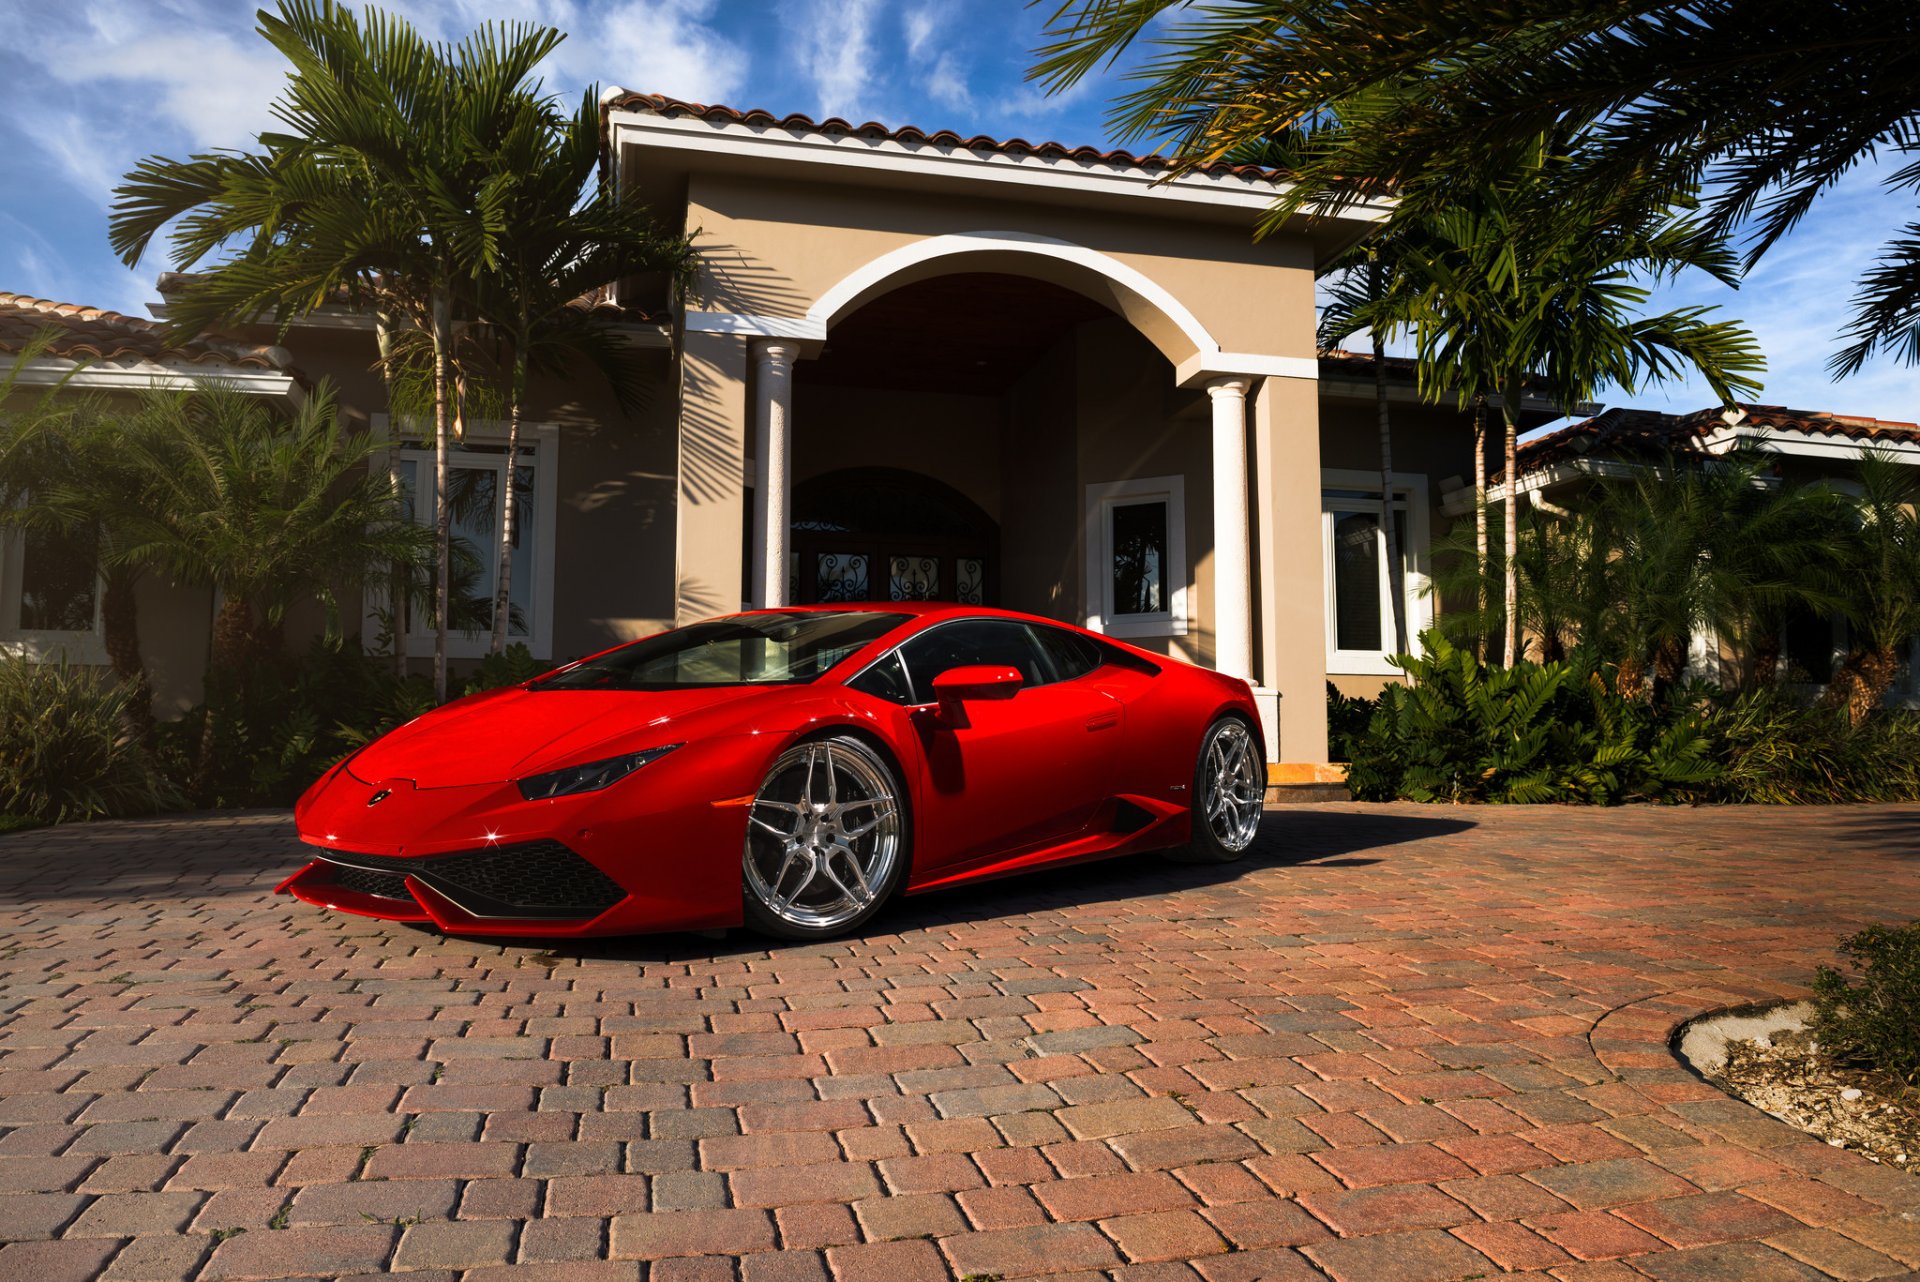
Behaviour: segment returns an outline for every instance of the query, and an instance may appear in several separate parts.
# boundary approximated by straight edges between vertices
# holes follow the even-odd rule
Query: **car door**
[[[1099,804],[1110,796],[1121,733],[1121,704],[1084,681],[1058,680],[1059,671],[1029,625],[1008,619],[961,619],[937,625],[903,643],[899,652],[916,707],[912,719],[923,750],[928,777],[916,830],[916,863],[920,871],[949,870],[1053,844],[1085,828]],[[953,668],[976,665],[1016,668],[1024,680],[1013,696],[967,701],[963,725],[951,722],[933,704],[932,679]]]

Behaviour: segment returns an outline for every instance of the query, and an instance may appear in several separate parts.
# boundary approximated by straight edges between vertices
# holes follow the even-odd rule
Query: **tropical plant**
[[[401,323],[414,326],[430,340],[434,390],[436,591],[435,689],[444,699],[452,572],[450,520],[446,499],[457,301],[466,282],[497,263],[507,219],[502,199],[512,180],[496,166],[509,133],[533,114],[552,110],[531,73],[564,37],[557,30],[523,23],[487,23],[455,45],[433,45],[404,20],[370,8],[360,17],[333,0],[281,0],[277,14],[261,11],[259,32],[290,62],[289,76],[273,113],[289,132],[262,134],[258,153],[208,153],[182,160],[144,159],[118,189],[110,224],[113,247],[131,265],[170,223],[174,265],[182,270],[234,249],[186,286],[169,311],[168,328],[181,339],[228,320],[275,315],[282,324],[341,298],[372,303],[384,362]]]
[[[1837,697],[1844,701],[1856,725],[1878,706],[1900,671],[1902,648],[1920,639],[1920,481],[1914,478],[1914,468],[1879,450],[1867,449],[1857,465],[1861,491],[1857,504],[1857,518],[1845,543],[1847,594],[1845,603],[1854,642],[1832,685]]]
[[[1365,736],[1350,741],[1349,789],[1361,800],[1609,803],[1689,797],[1707,787],[1718,773],[1703,720],[1694,714],[1664,716],[1620,696],[1600,672],[1583,672],[1572,664],[1520,662],[1492,669],[1430,630],[1420,638],[1426,654],[1394,659],[1407,673],[1411,684],[1386,687]]]
[[[1401,198],[1444,208],[1448,176],[1472,175],[1507,150],[1554,129],[1566,130],[1578,163],[1565,174],[1559,205],[1532,210],[1535,220],[1593,221],[1582,209],[1656,169],[1707,187],[1707,228],[1716,235],[1748,231],[1747,266],[1761,259],[1843,175],[1882,151],[1910,160],[1920,127],[1920,9],[1905,0],[1862,0],[1842,6],[1763,0],[1674,5],[1661,0],[1523,0],[1495,6],[1452,0],[1410,5],[1278,0],[1187,6],[1180,0],[1064,0],[1056,9],[1035,75],[1056,91],[1110,62],[1151,28],[1158,55],[1143,63],[1114,113],[1122,135],[1172,135],[1182,164],[1203,165],[1242,145],[1339,114],[1340,146],[1315,154],[1279,214],[1364,199],[1389,185]],[[1835,370],[1851,372],[1878,350],[1920,363],[1920,222],[1897,231],[1859,283],[1846,346],[1832,359]],[[1920,191],[1920,164],[1902,163],[1879,178],[1895,194]]]
[[[130,424],[98,398],[79,396],[66,389],[64,379],[37,397],[28,397],[18,381],[27,364],[45,351],[57,331],[49,330],[29,342],[0,381],[0,403],[20,405],[0,418],[0,524],[52,539],[92,562],[102,582],[100,605],[103,644],[115,677],[130,688],[129,712],[143,731],[152,729],[151,690],[140,651],[136,590],[144,567],[114,554],[125,540],[126,516],[143,508],[146,476],[130,463],[126,447]],[[83,501],[71,505],[49,502],[53,494],[79,495]]]
[[[243,684],[262,656],[278,652],[285,611],[297,601],[315,601],[323,608],[328,634],[337,633],[339,589],[360,584],[393,563],[418,563],[433,555],[431,535],[407,516],[386,474],[367,466],[387,445],[368,433],[348,430],[338,417],[331,388],[322,384],[287,418],[233,388],[148,395],[127,452],[151,483],[145,510],[128,516],[126,541],[114,556],[163,571],[177,581],[208,585],[220,594],[209,654],[209,703],[216,704],[222,686]],[[213,736],[203,737],[202,767],[212,769]],[[82,495],[55,494],[54,501],[78,505]]]
[[[605,377],[622,409],[632,409],[642,399],[634,353],[594,316],[590,300],[602,287],[636,273],[659,273],[682,280],[692,261],[687,237],[663,231],[645,206],[621,196],[611,185],[593,186],[601,143],[597,88],[588,88],[575,115],[556,126],[545,104],[522,103],[522,114],[503,139],[492,166],[507,179],[496,199],[502,223],[495,255],[476,275],[478,315],[505,351],[508,424],[507,458],[517,461],[530,367],[562,372],[570,360],[581,359]],[[516,485],[504,486],[490,652],[497,656],[505,649],[517,518]]]
[[[1394,500],[1391,412],[1388,394],[1386,348],[1389,341],[1413,328],[1423,293],[1418,269],[1422,259],[1412,247],[1422,228],[1402,224],[1355,246],[1330,265],[1330,278],[1318,326],[1317,343],[1323,349],[1335,348],[1353,335],[1366,331],[1370,342],[1374,382],[1381,493],[1380,525],[1384,533],[1394,653],[1408,652],[1404,579]]]
[[[1890,1073],[1911,1085],[1920,1085],[1920,921],[1901,926],[1872,926],[1842,941],[1838,950],[1850,964],[1851,976],[1827,965],[1819,968],[1814,981],[1815,1006],[1811,1027],[1826,1052],[1838,1058]]]
[[[88,669],[71,666],[64,659],[49,664],[0,655],[0,813],[51,823],[151,812],[173,803],[178,797],[162,776],[138,729],[134,713],[139,692]]]

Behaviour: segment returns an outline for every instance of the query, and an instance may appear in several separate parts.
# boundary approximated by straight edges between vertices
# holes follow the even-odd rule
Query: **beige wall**
[[[1249,226],[1187,222],[1132,214],[1083,212],[1049,206],[792,181],[775,184],[723,175],[695,174],[690,181],[687,226],[699,229],[703,264],[696,291],[699,310],[757,315],[800,316],[839,281],[887,252],[942,234],[995,231],[1047,236],[1096,250],[1147,276],[1185,305],[1223,350],[1313,357],[1312,255],[1307,241],[1286,235],[1254,243]],[[956,270],[1005,271],[1042,276],[1116,304],[1175,361],[1192,352],[1179,335],[1101,278],[1024,254],[985,256],[928,268],[925,276]]]
[[[1256,641],[1263,684],[1279,692],[1279,744],[1268,746],[1271,758],[1284,761],[1325,761],[1327,757],[1325,619],[1320,520],[1320,428],[1317,386],[1309,380],[1270,378],[1262,382],[1253,395],[1251,464],[1256,497],[1254,577],[1260,586],[1256,610]]]

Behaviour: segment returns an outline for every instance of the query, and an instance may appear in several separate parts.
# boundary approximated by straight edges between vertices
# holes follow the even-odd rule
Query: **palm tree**
[[[1381,503],[1380,521],[1385,538],[1394,653],[1409,652],[1401,552],[1394,503],[1391,414],[1387,388],[1385,347],[1388,339],[1412,329],[1424,290],[1418,273],[1421,257],[1409,251],[1419,229],[1405,225],[1391,229],[1353,248],[1331,265],[1335,275],[1318,325],[1317,345],[1330,349],[1363,330],[1369,334],[1373,366],[1380,465]]]
[[[262,152],[144,159],[118,190],[110,227],[114,247],[131,265],[165,225],[180,220],[172,236],[174,266],[183,269],[239,245],[186,289],[170,312],[169,327],[183,339],[219,323],[274,314],[283,323],[341,297],[373,303],[385,359],[396,320],[426,332],[431,344],[434,395],[436,583],[435,690],[445,699],[447,629],[451,603],[451,531],[446,501],[456,309],[462,286],[497,262],[505,221],[497,198],[507,179],[494,165],[509,132],[533,112],[551,108],[531,73],[564,37],[555,29],[522,23],[487,23],[456,45],[433,45],[402,19],[367,8],[363,20],[332,0],[281,0],[278,15],[261,11],[259,31],[292,65],[274,115],[290,132],[261,135]]]
[[[536,365],[558,371],[578,357],[605,377],[623,411],[637,406],[642,392],[632,352],[601,324],[582,300],[605,286],[636,273],[662,273],[678,281],[692,263],[687,236],[662,231],[645,206],[622,198],[609,184],[595,187],[583,202],[581,196],[599,164],[600,132],[597,88],[588,88],[576,113],[557,128],[545,109],[527,109],[505,139],[494,168],[510,178],[498,198],[504,228],[493,267],[477,274],[478,315],[505,350],[508,416],[507,467],[493,599],[491,653],[501,654],[506,642],[517,516],[515,480],[529,369]]]
[[[1855,526],[1845,545],[1849,586],[1847,611],[1853,634],[1851,649],[1833,683],[1856,725],[1878,706],[1899,673],[1901,647],[1920,644],[1920,482],[1913,477],[1914,469],[1879,450],[1865,451],[1858,466],[1861,489]]]
[[[141,731],[152,729],[152,691],[141,654],[136,591],[145,567],[117,555],[127,538],[127,517],[143,509],[148,478],[129,458],[127,420],[96,397],[73,397],[63,381],[0,420],[0,525],[50,534],[88,550],[99,571],[102,640],[115,678],[129,690],[127,705]],[[0,381],[0,404],[16,396],[20,372],[51,343],[56,333],[50,330],[29,342]]]
[[[202,743],[201,774],[209,772],[216,689],[224,687],[242,695],[258,660],[278,652],[284,613],[295,601],[316,600],[325,610],[329,636],[337,630],[340,589],[356,586],[395,563],[420,565],[436,553],[429,532],[407,517],[388,477],[367,465],[388,447],[379,437],[343,428],[331,389],[322,384],[288,419],[231,388],[149,395],[127,445],[131,463],[151,479],[145,507],[128,517],[125,543],[111,553],[110,561],[155,567],[178,581],[212,587],[219,598],[209,653],[209,717]],[[78,504],[84,496],[62,494],[56,500]]]
[[[1559,206],[1531,214],[1549,224],[1655,169],[1706,185],[1705,224],[1716,236],[1747,231],[1746,265],[1751,268],[1847,172],[1881,151],[1910,157],[1920,127],[1920,9],[1906,0],[1857,0],[1841,5],[1769,0],[1676,5],[1664,0],[1524,0],[1493,6],[1454,0],[1417,5],[1278,0],[1186,7],[1185,0],[1060,0],[1033,75],[1057,91],[1112,61],[1150,28],[1156,50],[1114,112],[1122,136],[1171,135],[1184,165],[1203,165],[1243,145],[1345,108],[1349,127],[1338,150],[1322,152],[1282,204],[1289,214],[1319,202],[1348,202],[1388,186],[1412,200],[1544,133],[1564,129],[1579,163],[1567,172]],[[1877,351],[1920,364],[1920,221],[1897,230],[1858,285],[1848,343],[1831,361],[1836,372],[1852,373]],[[1888,169],[1881,185],[1909,196],[1920,187],[1920,164]],[[1411,82],[1413,93],[1375,93]]]
[[[1519,486],[1517,444],[1523,398],[1530,389],[1545,393],[1567,410],[1611,383],[1630,393],[1643,385],[1698,371],[1725,402],[1760,385],[1751,375],[1765,366],[1752,335],[1734,322],[1710,320],[1710,308],[1686,307],[1647,317],[1636,314],[1651,292],[1642,281],[1671,276],[1692,267],[1730,283],[1735,265],[1725,245],[1692,220],[1670,216],[1642,190],[1626,185],[1594,222],[1549,216],[1566,158],[1543,136],[1515,154],[1468,199],[1428,217],[1432,245],[1413,247],[1428,286],[1416,312],[1416,339],[1424,368],[1465,403],[1497,397],[1505,432],[1503,661],[1510,665],[1518,655],[1517,564]],[[1645,187],[1667,189],[1666,176],[1648,175]]]

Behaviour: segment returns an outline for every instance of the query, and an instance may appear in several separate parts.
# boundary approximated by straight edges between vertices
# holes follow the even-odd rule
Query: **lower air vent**
[[[332,883],[343,890],[383,898],[411,901],[411,897],[406,890],[403,877],[395,874],[375,872],[359,868],[329,863],[328,870]]]
[[[474,916],[560,920],[595,916],[619,902],[627,893],[605,873],[558,841],[546,840],[422,858],[397,857],[328,850],[322,858],[336,869],[336,882],[351,890],[364,887],[348,884],[344,877],[355,873],[394,887],[390,890],[364,889],[362,893],[407,898],[402,878],[412,875]]]

